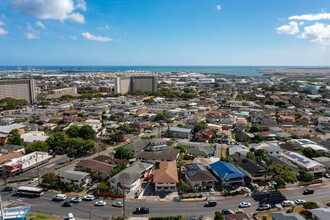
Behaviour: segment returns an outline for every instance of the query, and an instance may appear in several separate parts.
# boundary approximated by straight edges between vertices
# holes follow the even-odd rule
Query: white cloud
[[[304,22],[299,22],[298,26],[299,25],[300,26],[304,25]]]
[[[113,39],[107,37],[95,36],[89,33],[90,32],[84,32],[86,33],[82,33],[82,35],[85,39],[97,41],[104,42],[113,41]]]
[[[308,40],[312,42],[318,42],[321,44],[326,45],[330,45],[330,25],[322,24],[324,23],[318,23],[318,22],[313,25],[305,27],[303,33],[298,37],[300,38]]]
[[[292,16],[287,19],[292,20],[299,20],[314,21],[319,20],[326,19],[330,20],[330,13],[325,13],[324,11],[323,13],[313,14],[298,15]]]
[[[222,9],[221,5],[216,5],[216,11],[220,11]]]
[[[16,25],[17,28],[22,29],[23,29],[23,27],[19,25]]]
[[[2,14],[1,17],[2,19],[6,19],[6,18],[5,14]]]
[[[42,23],[43,22],[37,21],[35,25],[38,27],[39,27],[45,30],[46,28],[47,30],[46,26]]]
[[[18,12],[23,15],[27,15],[39,18],[40,19],[49,19],[60,20],[62,23],[66,20],[70,20],[74,22],[80,23],[84,23],[85,19],[83,15],[79,13],[74,12],[75,8],[73,0],[14,0],[10,3],[10,7]]]
[[[0,20],[0,26],[6,25],[4,24],[6,23]]]
[[[0,28],[0,35],[4,35],[8,34],[8,31],[2,28]]]
[[[75,36],[70,36],[70,39],[73,40],[77,40],[77,37]]]
[[[85,0],[77,0],[76,8],[79,9],[83,10],[81,11],[86,11],[87,9],[87,4]]]
[[[110,30],[110,29],[109,25],[105,25],[104,27],[98,27],[97,30],[102,30],[100,31],[106,30]]]
[[[29,32],[25,33],[26,40],[27,39],[31,40],[34,39],[40,39],[40,35],[39,37],[38,33],[34,32]]]
[[[32,25],[29,23],[27,23],[27,28],[28,32],[24,33],[24,34],[26,38],[27,39],[31,40],[32,39],[40,39],[40,33],[39,31],[34,29]]]
[[[59,39],[62,39],[62,41],[65,37],[61,35],[59,35]]]
[[[293,35],[299,32],[299,28],[297,23],[293,21],[291,21],[288,25],[284,25],[280,27],[276,28],[277,33],[280,34],[286,34]]]

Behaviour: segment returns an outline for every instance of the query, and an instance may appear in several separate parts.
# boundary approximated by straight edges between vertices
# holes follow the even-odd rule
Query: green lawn
[[[60,219],[46,216],[32,214],[28,214],[27,217],[28,218],[33,218],[39,220],[58,220]]]

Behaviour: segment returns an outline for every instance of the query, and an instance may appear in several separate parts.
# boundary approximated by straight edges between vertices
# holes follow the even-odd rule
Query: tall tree
[[[87,125],[84,125],[84,126],[80,128],[78,135],[78,137],[80,137],[86,140],[90,139],[94,140],[96,136],[96,133],[91,126]]]
[[[37,151],[45,152],[49,150],[49,147],[47,143],[43,141],[34,141],[34,142],[28,145],[25,149],[26,153],[31,153]]]
[[[132,158],[134,154],[133,153],[131,150],[122,146],[119,147],[115,149],[116,151],[114,155],[115,158],[122,159],[127,159],[127,160]]]
[[[80,128],[78,125],[72,125],[69,127],[70,128],[66,130],[66,134],[71,138],[77,138],[79,134]]]
[[[9,135],[8,142],[6,143],[10,144],[24,146],[24,140],[20,137],[19,130],[17,129],[15,129],[11,131]]]

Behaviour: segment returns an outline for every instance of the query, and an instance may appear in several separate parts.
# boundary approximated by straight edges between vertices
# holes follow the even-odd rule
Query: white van
[[[64,194],[58,194],[54,196],[53,199],[58,201],[62,201],[66,199],[68,197]]]
[[[75,220],[75,219],[72,213],[68,213],[68,220]]]

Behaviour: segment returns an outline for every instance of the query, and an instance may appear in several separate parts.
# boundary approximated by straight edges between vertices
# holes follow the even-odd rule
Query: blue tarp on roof
[[[221,161],[217,161],[217,162],[210,164],[210,167],[223,179],[227,179],[244,177],[246,176],[241,172],[234,166],[230,163]]]

